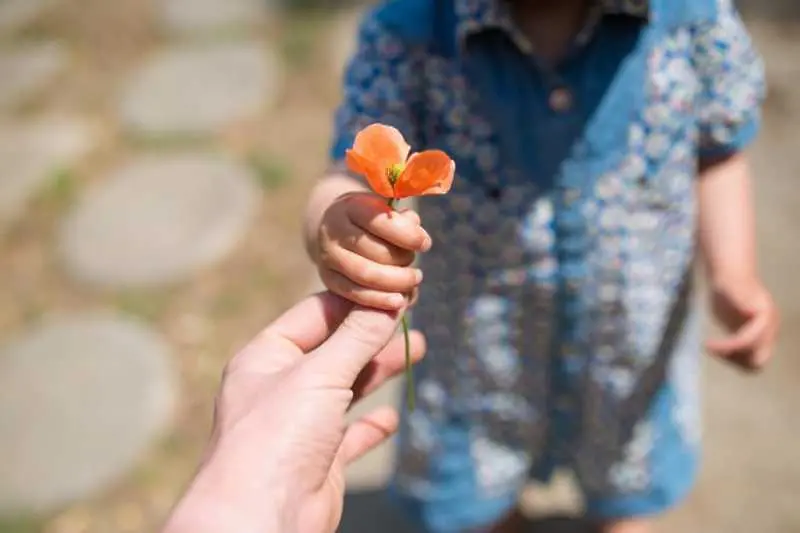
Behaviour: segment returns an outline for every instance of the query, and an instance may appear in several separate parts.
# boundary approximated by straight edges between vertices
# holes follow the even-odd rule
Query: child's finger
[[[757,315],[747,322],[730,336],[720,339],[709,341],[707,344],[708,349],[713,352],[722,357],[730,357],[737,353],[746,352],[752,353],[756,348],[759,342],[763,337],[766,331],[767,325],[766,318],[760,315]]]
[[[764,337],[763,337],[753,358],[753,363],[756,368],[762,368],[770,361],[774,353],[777,334],[777,324],[772,324],[768,329]]]
[[[422,271],[415,268],[381,264],[370,260],[346,249],[340,248],[324,258],[325,266],[342,274],[357,284],[365,287],[387,292],[408,293],[422,282]]]
[[[421,225],[421,218],[417,212],[408,208],[399,210],[400,215],[401,214],[409,220],[417,225]]]
[[[400,248],[358,228],[358,232],[353,232],[351,237],[342,240],[341,246],[348,250],[377,263],[405,267],[409,266],[414,262],[415,256],[414,252]]]
[[[324,285],[332,292],[348,300],[365,307],[388,311],[397,311],[403,308],[406,304],[406,298],[400,293],[386,292],[361,286],[346,277],[342,274],[334,270],[325,268],[320,270],[320,278]]]
[[[424,252],[430,249],[432,242],[430,237],[417,221],[416,217],[390,211],[388,208],[377,209],[373,202],[352,198],[348,212],[351,222],[364,230],[390,243],[407,250]]]

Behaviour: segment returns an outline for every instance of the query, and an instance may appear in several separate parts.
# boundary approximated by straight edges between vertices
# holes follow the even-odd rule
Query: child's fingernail
[[[402,216],[394,216],[392,219],[393,224],[401,229],[407,229],[414,225],[406,217]]]
[[[414,273],[415,281],[416,285],[422,282],[423,278],[423,273],[420,269],[416,269]]]
[[[432,240],[430,236],[426,233],[425,232],[423,242],[421,246],[421,251],[425,252],[429,251],[432,246]]]
[[[404,296],[399,294],[392,294],[389,298],[389,302],[391,306],[398,308],[402,307],[406,301]]]

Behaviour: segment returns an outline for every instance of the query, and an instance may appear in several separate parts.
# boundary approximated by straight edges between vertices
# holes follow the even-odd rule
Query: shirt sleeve
[[[352,146],[355,135],[367,125],[377,122],[396,127],[412,147],[418,147],[421,143],[419,128],[414,111],[418,103],[422,81],[420,52],[407,44],[378,20],[373,12],[366,15],[360,26],[357,49],[345,70],[343,82],[343,99],[335,114],[333,139],[330,155],[334,163],[339,163],[343,160],[346,150]]]
[[[702,85],[699,109],[700,133],[700,158],[713,158],[728,155],[742,150],[755,138],[760,128],[761,108],[766,90],[763,62],[732,0],[719,0],[719,14],[714,24],[699,30],[696,38],[695,59]]]

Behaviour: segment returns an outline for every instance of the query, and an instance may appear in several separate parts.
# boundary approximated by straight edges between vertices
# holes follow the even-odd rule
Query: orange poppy
[[[455,163],[447,154],[439,150],[429,150],[416,153],[409,157],[410,147],[397,129],[383,124],[371,124],[356,135],[353,147],[346,152],[346,161],[350,170],[365,177],[368,183],[375,193],[390,199],[398,199],[416,196],[446,194],[451,188],[455,171]]]

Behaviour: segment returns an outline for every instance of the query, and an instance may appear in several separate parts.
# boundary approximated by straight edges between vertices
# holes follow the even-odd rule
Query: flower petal
[[[379,167],[375,163],[352,150],[346,150],[346,162],[349,169],[353,172],[365,178],[368,184],[376,194],[389,198],[393,197],[393,191],[389,182],[386,169]]]
[[[410,151],[410,147],[406,142],[399,130],[393,127],[377,123],[368,126],[358,133],[355,138],[352,150],[384,170],[396,165],[405,163]]]
[[[395,186],[395,197],[402,198],[413,196],[446,194],[451,189],[455,171],[455,163],[447,154],[439,150],[430,150],[414,154],[409,159],[406,167]]]

